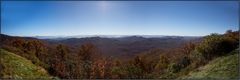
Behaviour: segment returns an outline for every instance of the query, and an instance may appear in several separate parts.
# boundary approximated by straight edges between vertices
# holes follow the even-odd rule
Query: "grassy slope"
[[[0,58],[1,62],[0,64],[1,64],[3,68],[0,72],[2,78],[15,78],[19,79],[24,78],[33,78],[31,79],[41,78],[50,79],[50,77],[45,69],[42,68],[33,64],[32,63],[32,62],[24,58],[13,53],[8,52],[2,49],[0,49]]]
[[[190,78],[195,78],[193,79],[200,78],[212,78],[229,79],[237,79],[238,77],[238,53],[237,55],[238,51],[236,50],[230,53],[233,55],[230,55],[217,58],[213,60],[208,64],[202,67],[201,67],[197,70],[190,72],[189,75],[184,77],[183,79]]]

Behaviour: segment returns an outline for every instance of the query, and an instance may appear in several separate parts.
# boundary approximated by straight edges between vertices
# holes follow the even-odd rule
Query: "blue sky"
[[[47,2],[41,1],[2,1],[1,6],[2,11],[1,12],[1,33],[10,35],[21,36],[50,36],[63,35],[67,36],[74,35],[171,35],[194,36],[200,36],[207,35],[211,33],[224,33],[227,29],[238,30],[239,25],[238,6],[239,5],[237,1],[170,1],[45,1]]]

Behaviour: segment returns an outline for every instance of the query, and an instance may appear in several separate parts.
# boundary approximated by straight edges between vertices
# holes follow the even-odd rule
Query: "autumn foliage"
[[[65,79],[105,79],[109,78],[114,79],[146,79],[159,78],[163,79],[167,78],[170,79],[179,77],[177,76],[186,75],[190,71],[199,67],[205,64],[211,60],[217,57],[225,55],[231,51],[239,47],[239,31],[233,31],[229,30],[224,34],[212,34],[204,37],[198,42],[191,41],[184,43],[181,47],[177,48],[160,50],[156,49],[147,50],[146,52],[142,52],[127,60],[114,58],[110,56],[101,55],[101,53],[95,45],[91,43],[85,43],[73,48],[68,45],[59,43],[57,44],[50,44],[42,40],[34,39],[24,39],[19,37],[15,37],[15,38],[2,35],[1,36],[5,37],[0,40],[4,43],[1,47],[2,48],[15,53],[30,60],[35,64],[43,67],[47,70],[50,75]]]

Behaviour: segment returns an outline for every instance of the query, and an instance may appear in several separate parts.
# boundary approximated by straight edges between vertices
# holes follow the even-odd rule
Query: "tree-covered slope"
[[[24,78],[30,79],[28,78],[33,79],[42,78],[46,79],[50,79],[51,77],[44,68],[37,66],[33,64],[32,63],[31,61],[27,60],[28,59],[22,57],[15,54],[2,49],[0,49],[0,61],[1,59],[0,66],[1,70],[0,71],[0,78],[5,78],[22,79],[26,79]]]
[[[210,78],[227,79],[237,79],[239,74],[238,73],[238,64],[239,66],[238,57],[238,50],[236,50],[230,53],[231,55],[219,57],[211,61],[206,65],[197,69],[197,70],[190,72],[189,75],[184,77],[183,79],[189,78],[193,79],[200,78]]]

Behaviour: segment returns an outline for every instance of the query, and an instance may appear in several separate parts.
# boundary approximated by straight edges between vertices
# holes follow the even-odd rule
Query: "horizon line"
[[[184,36],[197,37],[206,36],[211,34],[203,35],[168,35],[162,34],[164,35],[156,34],[152,35],[154,34],[94,34],[80,35],[32,35],[34,36],[26,35],[14,35],[2,33],[1,34],[10,36],[23,37],[61,37],[59,38],[64,37],[110,37],[110,36],[114,37],[112,36],[119,37],[134,36],[141,36],[141,37],[146,36],[150,36],[154,37],[152,36],[158,37],[163,36],[161,37],[168,36]],[[217,34],[219,34],[218,32]]]

